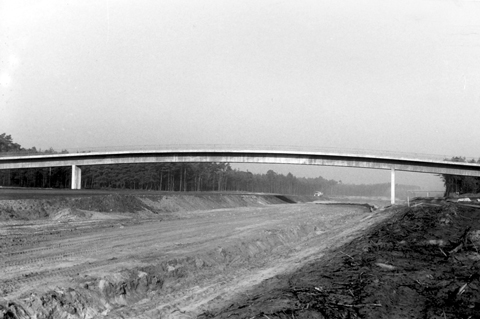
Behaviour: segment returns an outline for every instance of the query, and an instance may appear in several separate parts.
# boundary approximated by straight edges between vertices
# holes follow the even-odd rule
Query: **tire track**
[[[8,260],[9,257],[20,257],[25,255],[64,249],[75,246],[79,246],[79,248],[89,245],[93,242],[99,241],[106,242],[110,242],[121,237],[122,243],[115,246],[101,246],[97,244],[95,251],[104,250],[120,249],[125,248],[133,249],[150,245],[150,244],[158,241],[155,236],[158,232],[157,228],[146,230],[143,228],[128,234],[120,234],[121,232],[114,233],[108,236],[102,235],[94,237],[89,237],[86,242],[84,237],[74,238],[75,242],[63,244],[58,244],[46,247],[25,250],[6,253],[2,254],[3,258],[0,264],[7,265],[17,265],[39,261],[52,260],[57,260],[57,256],[62,256],[66,257],[73,256],[77,254],[82,254],[86,252],[92,252],[92,249],[83,249],[79,252],[65,252],[59,253],[55,256],[42,257],[25,260]],[[133,245],[132,240],[139,244]],[[153,238],[144,240],[149,237],[153,237]]]
[[[26,260],[18,261],[8,261],[4,263],[7,265],[5,268],[0,268],[6,273],[13,272],[19,270],[19,266],[29,266],[43,262],[49,262],[62,260],[66,258],[80,256],[85,256],[92,255],[96,253],[101,250],[106,250],[107,248],[102,249],[101,246],[97,248],[87,249],[79,251],[60,254],[52,256],[36,258]]]
[[[100,262],[87,262],[66,268],[58,268],[50,270],[39,272],[31,272],[22,276],[24,277],[17,277],[17,278],[0,281],[0,287],[15,287],[19,285],[26,284],[32,284],[44,280],[51,280],[51,278],[58,277],[75,276],[82,272],[107,265],[109,261],[102,261]]]
[[[10,236],[10,241],[17,240],[15,239],[23,240],[27,235],[30,241],[35,241],[35,244],[27,243],[5,243],[5,248],[0,250],[0,256],[8,257],[13,255],[52,249],[61,247],[61,244],[50,247],[44,247],[36,249],[41,242],[49,242],[53,240],[61,240],[61,237],[67,238],[71,237],[75,239],[75,235],[81,234],[83,238],[86,234],[98,232],[98,231],[103,229],[114,228],[123,220],[114,220],[116,221],[111,221],[106,225],[102,225],[102,227],[91,227],[91,225],[86,225],[85,227],[73,229],[69,228],[64,231],[56,231],[52,235],[52,231],[46,230],[34,235],[30,234],[22,233],[15,237]],[[162,220],[156,219],[148,219],[144,220],[143,219],[141,224],[150,224],[153,222],[162,222]],[[116,234],[109,237],[103,237],[108,240],[109,240],[119,236]],[[10,251],[15,248],[19,250],[12,252],[1,252],[8,249]],[[123,227],[138,226],[138,224],[132,225],[127,225]],[[67,247],[71,245],[68,244],[63,246]],[[34,238],[38,236],[42,238]]]

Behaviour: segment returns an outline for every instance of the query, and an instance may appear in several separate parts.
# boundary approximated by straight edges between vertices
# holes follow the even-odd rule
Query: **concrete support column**
[[[72,165],[71,184],[71,189],[81,189],[81,170],[78,166],[74,165]]]
[[[392,205],[395,204],[395,168],[392,167],[391,170],[391,203]]]

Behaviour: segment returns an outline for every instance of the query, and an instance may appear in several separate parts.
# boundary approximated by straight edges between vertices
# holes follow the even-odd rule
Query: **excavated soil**
[[[478,197],[452,201],[419,199],[413,202],[411,207],[397,207],[392,209],[393,215],[352,241],[330,251],[322,258],[309,263],[293,272],[271,278],[252,288],[232,301],[229,306],[202,314],[199,318],[397,318],[480,318],[480,205]]]
[[[89,219],[91,215],[85,216],[84,211],[92,211],[104,213],[135,213],[142,212],[165,218],[176,216],[175,212],[241,207],[259,207],[271,204],[280,204],[312,201],[313,197],[273,195],[239,194],[200,193],[192,194],[148,194],[142,193],[124,194],[120,193],[92,194],[88,193],[77,196],[58,196],[47,196],[43,193],[32,198],[12,199],[4,199],[0,197],[0,221],[17,220],[28,220],[51,219],[62,210],[68,210],[74,219],[85,217]],[[17,191],[10,197],[19,197]]]
[[[308,262],[318,259],[327,251],[351,241],[371,226],[389,217],[390,211],[371,211],[370,207],[347,205],[328,206],[302,202],[310,199],[270,195],[246,194],[193,194],[189,195],[157,194],[103,194],[95,196],[40,196],[29,198],[0,200],[0,211],[3,219],[0,223],[0,318],[191,318],[215,314],[246,291],[270,278],[298,270]]]
[[[3,219],[0,223],[0,318],[301,318],[480,318],[480,202],[478,197],[449,199],[415,199],[410,206],[395,206],[377,210],[372,205],[344,205],[331,201],[307,203],[313,198],[250,194],[140,194],[136,193],[71,196],[39,196],[34,198],[0,199],[0,212]]]

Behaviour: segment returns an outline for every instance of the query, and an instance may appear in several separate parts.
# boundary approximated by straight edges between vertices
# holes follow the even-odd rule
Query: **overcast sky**
[[[9,134],[24,147],[55,148],[164,144],[226,144],[283,145],[367,149],[417,153],[479,157],[480,133],[480,1],[422,0],[208,1],[34,0],[30,1],[0,0],[0,131]],[[389,179],[389,172],[352,169],[305,168],[303,172],[349,182],[366,183]],[[399,182],[410,183],[413,174],[403,174]],[[438,177],[428,177],[425,183],[440,185]],[[298,167],[284,170],[302,174]]]

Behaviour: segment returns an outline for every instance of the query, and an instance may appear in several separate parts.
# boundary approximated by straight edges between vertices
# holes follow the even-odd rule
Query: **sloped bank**
[[[61,196],[44,199],[10,199],[0,200],[0,220],[21,220],[52,219],[65,209],[69,209],[73,219],[87,218],[92,214],[85,214],[85,211],[92,211],[104,213],[133,213],[144,212],[164,217],[171,217],[172,213],[184,211],[205,210],[224,208],[247,207],[257,207],[268,205],[312,201],[314,197],[302,196],[293,196],[269,194],[233,194],[211,193],[198,193],[190,194],[186,193],[156,194],[131,194],[113,193],[111,194],[79,197]]]

